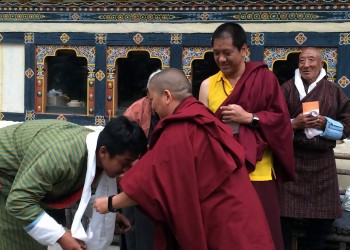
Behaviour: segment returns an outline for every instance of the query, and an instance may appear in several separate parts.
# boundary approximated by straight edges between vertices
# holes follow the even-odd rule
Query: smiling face
[[[302,79],[309,84],[310,84],[316,81],[317,77],[318,77],[323,66],[322,56],[320,51],[318,49],[314,48],[306,48],[300,53],[298,66]]]
[[[114,178],[119,175],[122,174],[131,168],[132,164],[137,160],[138,156],[134,154],[129,151],[125,151],[124,153],[115,155],[116,156],[111,157],[106,147],[102,146],[98,152],[98,161],[100,166],[106,173],[109,177]]]
[[[214,39],[213,43],[214,59],[216,63],[222,72],[227,76],[231,76],[236,74],[237,71],[238,73],[243,66],[244,68],[244,58],[246,54],[247,48],[245,44],[239,51],[233,44],[233,40],[230,36],[225,38],[218,38]]]

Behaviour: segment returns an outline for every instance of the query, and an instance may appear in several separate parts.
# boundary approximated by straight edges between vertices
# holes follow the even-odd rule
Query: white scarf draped
[[[326,71],[322,68],[319,75],[316,80],[315,82],[311,83],[308,87],[307,93],[306,93],[303,82],[302,81],[299,69],[295,69],[295,85],[299,93],[299,96],[300,100],[301,100],[316,87],[317,83],[326,75]],[[314,137],[323,133],[323,131],[318,129],[310,128],[304,129],[307,138],[310,139]],[[317,116],[319,113],[319,109],[315,110],[312,110],[311,113],[313,116]]]
[[[72,236],[83,241],[87,244],[89,250],[104,250],[110,245],[113,239],[116,214],[114,213],[100,214],[93,208],[93,201],[95,198],[108,196],[117,193],[116,179],[108,177],[105,172],[102,173],[99,182],[95,195],[91,197],[91,185],[94,179],[96,171],[96,153],[97,139],[100,132],[96,131],[88,134],[86,141],[88,152],[87,168],[86,177],[83,190],[82,197],[72,223],[71,230]],[[91,218],[87,231],[83,228],[82,219],[84,214]],[[89,210],[92,211],[92,216],[87,215]]]
[[[306,94],[303,82],[302,81],[299,69],[296,69],[295,72],[295,85],[299,93],[300,99],[301,101],[306,95]],[[307,92],[310,93],[310,92],[325,75],[326,77],[326,71],[322,68],[318,77],[317,77],[316,81],[310,84]]]

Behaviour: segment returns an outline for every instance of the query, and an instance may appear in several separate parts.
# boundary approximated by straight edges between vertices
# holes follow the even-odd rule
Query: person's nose
[[[310,63],[309,60],[305,60],[304,65],[304,67],[310,67]]]
[[[221,52],[218,56],[218,61],[221,62],[225,62],[226,60],[226,58]]]

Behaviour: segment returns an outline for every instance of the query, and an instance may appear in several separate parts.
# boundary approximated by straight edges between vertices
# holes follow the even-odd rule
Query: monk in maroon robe
[[[282,232],[280,222],[280,210],[278,194],[278,183],[293,180],[295,175],[292,138],[293,133],[289,118],[288,108],[276,77],[263,62],[244,62],[248,54],[247,35],[242,26],[234,22],[227,22],[220,25],[214,32],[212,36],[212,43],[214,59],[220,70],[217,74],[211,76],[202,82],[199,94],[199,100],[203,103],[223,122],[234,127],[233,137],[242,145],[245,151],[246,165],[250,173],[250,178],[258,194],[264,209],[273,239],[277,250],[284,250]]]
[[[152,102],[152,107],[162,119],[161,119],[153,133],[148,152],[126,173],[121,182],[123,192],[111,198],[103,198],[95,200],[95,208],[100,212],[105,212],[137,203],[155,222],[155,234],[154,249],[160,250],[167,249],[184,249],[193,250],[218,249],[222,250],[243,249],[275,249],[262,206],[248,176],[248,172],[245,166],[244,150],[232,137],[232,129],[218,120],[204,105],[192,97],[190,84],[182,71],[174,69],[166,69],[154,76],[149,84],[149,95]]]

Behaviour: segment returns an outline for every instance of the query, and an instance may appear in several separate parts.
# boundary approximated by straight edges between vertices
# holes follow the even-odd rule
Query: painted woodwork
[[[211,53],[211,30],[186,30],[190,24],[207,24],[234,21],[244,24],[267,24],[271,26],[283,23],[291,25],[307,23],[316,25],[334,23],[334,28],[350,21],[350,3],[346,0],[313,0],[309,1],[261,0],[210,1],[200,0],[174,1],[170,0],[160,1],[70,1],[66,0],[36,1],[9,1],[0,1],[0,44],[12,43],[23,44],[25,48],[25,69],[23,73],[25,81],[25,90],[24,113],[0,112],[0,119],[18,121],[47,118],[65,120],[87,125],[104,125],[106,121],[115,115],[118,108],[118,87],[117,62],[118,58],[127,58],[130,51],[145,51],[153,58],[160,59],[163,68],[172,67],[182,69],[191,81],[193,76],[193,61],[204,60],[206,54]],[[303,47],[314,46],[322,49],[324,61],[327,65],[327,76],[344,89],[345,93],[350,97],[350,65],[348,61],[350,54],[350,34],[347,29],[327,32],[305,31],[301,30],[289,32],[260,31],[247,32],[249,54],[246,59],[252,61],[264,61],[270,70],[274,70],[274,63],[288,60],[288,55],[299,52]],[[65,113],[50,114],[46,112],[47,77],[45,71],[45,57],[54,56],[57,51],[63,49],[73,50],[78,57],[84,57],[88,62],[88,75],[86,80],[87,92],[86,114],[80,115]],[[136,31],[114,33],[102,28],[96,32],[69,31],[55,32],[56,25],[50,32],[32,31],[10,31],[5,28],[14,24],[19,27],[24,23],[29,23],[34,26],[52,22],[62,24],[59,28],[81,24],[113,24],[122,27],[132,24]],[[159,32],[155,29],[151,31],[143,31],[143,24],[155,24],[160,27],[176,24],[183,24],[184,31],[180,30],[165,32]]]

